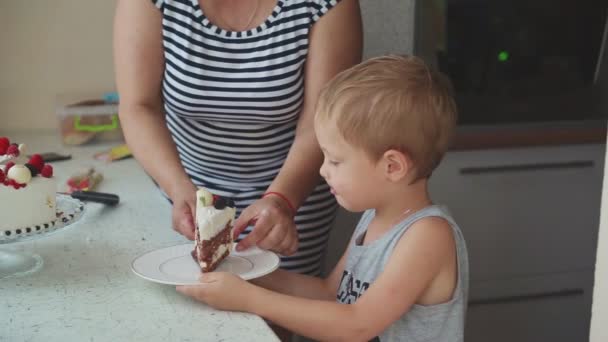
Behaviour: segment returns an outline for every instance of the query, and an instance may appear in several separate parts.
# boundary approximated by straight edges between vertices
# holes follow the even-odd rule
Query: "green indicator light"
[[[503,50],[498,53],[498,60],[501,62],[506,62],[509,58],[509,54],[508,52]]]

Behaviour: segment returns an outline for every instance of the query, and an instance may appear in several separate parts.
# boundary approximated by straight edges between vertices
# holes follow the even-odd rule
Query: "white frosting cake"
[[[23,188],[15,189],[11,186],[0,185],[0,218],[0,230],[9,229],[31,227],[42,224],[52,222],[56,217],[55,199],[56,183],[53,178],[36,177]]]
[[[40,156],[32,156],[28,162],[23,163],[23,158],[18,157],[24,153],[24,145],[9,144],[8,138],[0,137],[0,230],[3,235],[0,239],[6,238],[13,234],[27,233],[46,228],[54,223],[56,219],[56,180],[52,176],[52,167],[44,162]]]
[[[232,201],[219,197],[214,197],[208,190],[201,188],[197,192],[195,244],[194,248],[193,255],[203,272],[213,271],[223,259],[229,255],[232,245],[232,225],[236,214],[236,210]]]

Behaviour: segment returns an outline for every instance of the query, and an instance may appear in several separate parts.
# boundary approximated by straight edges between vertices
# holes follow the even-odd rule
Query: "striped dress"
[[[196,185],[206,187],[216,194],[234,198],[237,208],[237,214],[261,196],[279,172],[294,141],[296,125],[302,107],[304,87],[304,66],[308,51],[308,36],[312,25],[339,1],[333,0],[279,0],[268,18],[259,26],[248,31],[236,32],[221,29],[207,19],[196,0],[152,0],[162,13],[162,26],[165,66],[162,88],[167,125],[176,144],[183,167]],[[337,205],[326,184],[320,183],[298,210],[295,220],[299,235],[300,247],[294,256],[282,257],[281,268],[311,275],[319,273]],[[248,234],[251,226],[242,234]]]

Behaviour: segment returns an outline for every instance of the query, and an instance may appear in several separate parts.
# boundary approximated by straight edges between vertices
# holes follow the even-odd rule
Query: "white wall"
[[[604,169],[603,192],[601,205],[600,228],[598,236],[598,243],[595,276],[595,280],[592,311],[592,316],[590,338],[590,342],[603,342],[608,341],[608,326],[606,323],[608,316],[608,158],[606,158],[606,163]]]
[[[411,53],[414,43],[414,14],[415,0],[359,0],[360,2],[363,15],[364,33],[364,58],[381,55],[389,53]]]
[[[116,0],[30,0],[28,1],[0,1],[0,129],[49,129],[55,127],[54,104],[56,94],[80,91],[106,91],[114,88],[111,41],[113,13]]]

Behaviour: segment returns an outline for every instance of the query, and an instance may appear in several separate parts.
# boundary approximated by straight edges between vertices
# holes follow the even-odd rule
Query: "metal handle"
[[[469,306],[496,304],[507,303],[522,302],[540,300],[550,298],[568,297],[573,296],[578,296],[584,294],[584,290],[581,288],[576,288],[572,289],[567,289],[556,291],[544,292],[498,297],[479,299],[473,299],[468,302]]]
[[[73,191],[70,195],[74,198],[84,201],[88,201],[100,203],[113,206],[118,204],[120,200],[118,195],[107,193],[103,193],[91,191]]]
[[[547,170],[566,169],[573,169],[590,168],[594,166],[594,161],[571,161],[569,162],[543,163],[520,164],[516,165],[481,166],[483,167],[466,167],[459,170],[460,174],[465,175],[470,175],[494,173],[518,172],[527,171]]]

